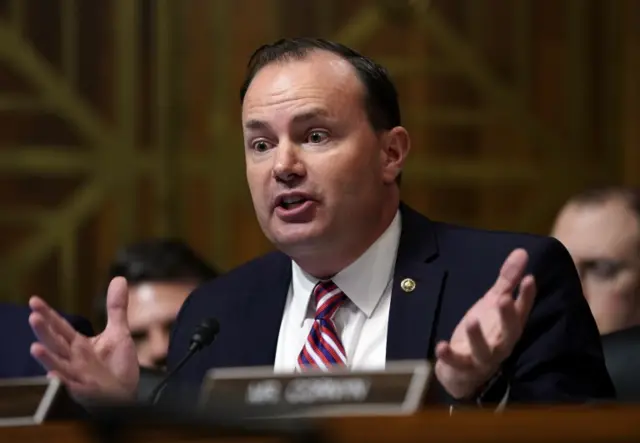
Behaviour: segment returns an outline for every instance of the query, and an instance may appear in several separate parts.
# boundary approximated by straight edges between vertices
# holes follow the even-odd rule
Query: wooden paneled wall
[[[621,28],[623,47],[623,60],[621,68],[613,80],[622,84],[623,98],[619,115],[623,128],[621,140],[624,162],[624,180],[627,184],[640,187],[640,3],[632,0],[626,0],[621,8],[621,14],[623,18]]]
[[[114,251],[128,241],[151,236],[179,236],[221,268],[229,268],[270,249],[256,223],[245,182],[238,92],[248,57],[257,46],[283,36],[314,35],[342,41],[388,66],[400,90],[404,120],[412,135],[414,147],[402,187],[405,200],[433,218],[480,227],[545,233],[558,206],[573,192],[592,182],[640,183],[640,3],[634,0],[439,0],[426,1],[246,0],[177,2],[172,0],[0,0],[0,298],[22,302],[32,293],[41,293],[59,308],[87,313]]]

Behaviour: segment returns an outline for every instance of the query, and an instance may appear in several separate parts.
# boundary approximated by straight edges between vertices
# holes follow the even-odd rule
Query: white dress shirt
[[[332,281],[341,289],[348,299],[339,309],[334,318],[338,334],[346,351],[347,363],[350,369],[375,370],[385,368],[388,323],[394,270],[401,229],[400,211],[398,211],[389,227],[369,249],[353,263],[333,277]],[[312,290],[319,281],[302,270],[296,263],[292,261],[292,279],[285,307],[279,335],[274,368],[275,372],[295,372],[298,356],[306,341],[314,322],[315,312],[315,303],[311,298]]]

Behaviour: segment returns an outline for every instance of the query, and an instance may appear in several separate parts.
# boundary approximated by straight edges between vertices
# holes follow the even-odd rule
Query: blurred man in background
[[[118,276],[124,277],[129,285],[128,321],[136,348],[140,366],[151,369],[164,369],[167,353],[171,328],[184,301],[193,289],[203,283],[216,277],[217,273],[187,245],[181,241],[157,239],[144,241],[127,246],[120,250],[110,268],[107,282]],[[105,324],[105,298],[101,295],[98,308],[101,322]]]
[[[571,198],[561,210],[554,224],[552,234],[566,246],[573,258],[580,275],[584,292],[602,335],[640,325],[640,193],[636,190],[612,187],[589,190]]]
[[[575,196],[568,201],[558,215],[552,234],[562,242],[570,252],[579,272],[585,296],[597,323],[601,336],[607,368],[615,385],[618,401],[640,402],[640,314],[640,191],[621,187],[605,187],[590,190]]]

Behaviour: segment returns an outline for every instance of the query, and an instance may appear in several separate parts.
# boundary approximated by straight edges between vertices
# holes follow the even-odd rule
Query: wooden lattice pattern
[[[351,45],[387,66],[399,85],[406,124],[414,138],[414,150],[403,181],[405,200],[434,217],[484,227],[541,231],[564,197],[597,174],[607,179],[618,174],[620,129],[613,118],[594,127],[594,106],[617,110],[620,85],[612,71],[619,69],[622,55],[614,49],[620,9],[581,0],[565,0],[562,5],[528,0],[335,1],[259,0],[218,1],[126,0],[37,2],[6,0],[0,3],[0,62],[7,72],[0,77],[0,126],[6,135],[0,141],[0,221],[7,234],[0,244],[1,298],[24,301],[31,291],[43,292],[64,309],[86,311],[111,255],[119,245],[143,236],[182,236],[219,267],[228,268],[269,248],[254,219],[245,183],[237,95],[246,58],[256,46],[279,36],[310,32]],[[587,69],[594,60],[591,42],[595,34],[603,37],[610,68],[606,82],[597,82]],[[595,10],[607,12],[606,19],[594,20]],[[596,89],[603,100],[593,98]]]

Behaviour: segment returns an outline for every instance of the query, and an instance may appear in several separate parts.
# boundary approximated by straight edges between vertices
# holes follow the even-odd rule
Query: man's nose
[[[276,180],[285,183],[289,183],[304,176],[305,174],[305,169],[300,157],[299,147],[294,143],[289,140],[282,140],[275,149],[273,171],[273,175]]]

